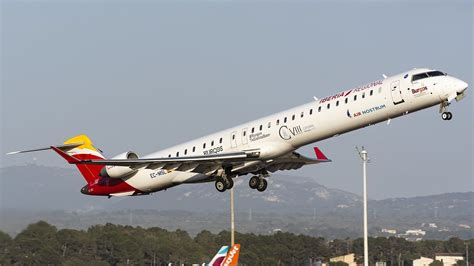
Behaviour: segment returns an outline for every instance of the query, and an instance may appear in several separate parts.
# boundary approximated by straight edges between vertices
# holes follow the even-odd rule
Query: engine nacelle
[[[102,168],[99,174],[101,177],[118,178],[122,178],[133,174],[137,172],[137,170],[124,166],[110,166],[106,165],[106,166]],[[130,151],[118,155],[112,158],[113,159],[137,159],[140,157],[134,152]]]

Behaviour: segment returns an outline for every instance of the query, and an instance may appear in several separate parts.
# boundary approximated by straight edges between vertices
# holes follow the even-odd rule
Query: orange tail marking
[[[222,266],[237,266],[238,262],[239,255],[240,251],[240,244],[234,244],[227,254],[223,262],[222,261]]]

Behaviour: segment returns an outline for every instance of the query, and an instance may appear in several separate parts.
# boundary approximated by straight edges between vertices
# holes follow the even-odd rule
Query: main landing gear
[[[223,192],[233,187],[234,183],[231,177],[223,176],[224,177],[219,177],[215,182],[215,187],[219,192]]]
[[[450,112],[444,112],[441,114],[441,118],[444,120],[451,120],[452,118],[452,113]]]
[[[249,183],[249,187],[253,189],[257,189],[260,192],[262,192],[266,190],[268,184],[266,180],[265,180],[263,176],[254,176],[250,178]]]
[[[451,104],[447,101],[443,101],[440,105],[440,111],[442,120],[451,120],[453,116],[452,113],[447,111],[447,107]]]

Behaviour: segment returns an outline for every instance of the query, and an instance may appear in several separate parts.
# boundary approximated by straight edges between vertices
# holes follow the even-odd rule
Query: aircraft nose
[[[458,80],[456,86],[457,87],[456,90],[458,93],[462,93],[464,91],[468,88],[468,83],[465,82],[461,80]]]

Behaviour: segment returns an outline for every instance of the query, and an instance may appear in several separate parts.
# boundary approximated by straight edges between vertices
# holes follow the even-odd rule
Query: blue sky
[[[85,133],[110,157],[128,149],[145,154],[301,104],[353,87],[416,67],[428,67],[442,70],[469,83],[473,84],[473,6],[469,1],[337,2],[244,2],[234,1],[184,2],[122,1],[15,2],[4,1],[1,12],[1,124],[2,166],[19,165],[35,160],[40,164],[67,167],[61,159],[50,153],[4,157],[7,151],[59,143],[76,134]],[[449,123],[440,119],[437,108],[428,109],[393,121],[389,126],[382,124],[317,143],[334,162],[329,164],[307,167],[288,174],[313,177],[321,184],[358,193],[362,190],[360,179],[360,160],[354,149],[354,145],[366,145],[371,156],[369,191],[371,198],[400,197],[473,190],[473,102],[470,89],[465,100],[450,107],[455,116]],[[311,155],[311,145],[300,150],[303,154]]]

